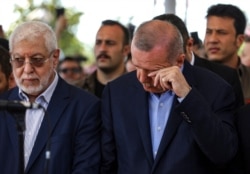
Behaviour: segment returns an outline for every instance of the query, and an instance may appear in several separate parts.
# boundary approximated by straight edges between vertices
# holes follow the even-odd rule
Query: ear
[[[184,63],[185,58],[185,54],[180,54],[176,61],[176,64],[179,68],[180,66],[181,68]]]
[[[53,63],[53,67],[56,68],[58,64],[59,60],[60,53],[60,49],[55,49],[57,50],[54,50],[52,55]]]
[[[239,34],[237,37],[237,45],[239,49],[240,47],[244,41],[245,37],[245,35],[243,34]]]
[[[129,45],[125,45],[123,49],[124,58],[125,56],[126,58],[128,54],[129,54],[131,46],[130,48],[130,43]]]
[[[190,47],[194,47],[193,46],[194,41],[192,37],[189,37],[188,42],[187,40],[187,45],[185,46],[192,48]]]
[[[186,53],[186,58],[190,63],[192,59],[193,45],[193,38],[190,37],[187,42],[185,46],[186,51],[185,49]]]
[[[16,85],[15,79],[14,78],[13,73],[11,73],[8,80],[8,85],[9,89],[14,88]]]

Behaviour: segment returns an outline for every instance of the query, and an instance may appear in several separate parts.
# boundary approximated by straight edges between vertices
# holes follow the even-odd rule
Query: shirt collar
[[[150,96],[153,97],[157,97],[159,99],[167,95],[169,96],[173,96],[174,94],[175,93],[171,90],[167,90],[169,91],[164,91],[166,92],[159,94],[161,95],[154,93],[150,93]]]
[[[190,53],[192,54],[190,64],[193,65],[194,65],[195,59],[193,52]]]

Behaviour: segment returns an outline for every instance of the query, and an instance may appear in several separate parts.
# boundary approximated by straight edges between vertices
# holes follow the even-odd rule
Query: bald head
[[[174,59],[178,55],[182,53],[183,53],[183,41],[181,36],[178,30],[174,25],[169,22],[162,21],[158,20],[152,20],[143,23],[138,27],[134,35],[132,42],[132,50],[134,46],[135,47],[140,50],[143,51],[150,51],[154,48],[156,47],[160,47],[164,46],[168,55],[168,57],[173,57]]]

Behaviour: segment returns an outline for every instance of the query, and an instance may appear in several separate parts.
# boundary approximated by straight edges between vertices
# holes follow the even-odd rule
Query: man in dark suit
[[[136,174],[140,173],[147,174],[192,174],[196,173],[203,174],[209,174],[217,172],[234,157],[237,151],[237,137],[233,122],[233,114],[235,107],[233,91],[230,85],[213,73],[206,70],[191,65],[185,61],[185,55],[183,52],[183,45],[181,36],[176,28],[170,23],[157,20],[153,20],[144,23],[140,25],[135,33],[131,47],[132,55],[132,60],[137,70],[121,77],[106,85],[102,98],[102,115],[103,121],[102,144],[102,158],[101,173]]]
[[[240,108],[240,109],[237,113],[237,125],[239,137],[240,155],[239,161],[241,161],[236,168],[244,170],[247,173],[245,174],[250,174],[250,135],[249,136],[250,128],[250,104],[248,104]],[[233,169],[235,169],[234,167]]]
[[[0,165],[1,173],[6,174],[15,174],[19,173],[32,174],[71,174],[75,173],[88,174],[96,174],[99,172],[100,158],[100,127],[101,123],[100,112],[100,102],[98,98],[82,90],[68,84],[62,79],[58,75],[55,70],[58,62],[60,52],[57,46],[57,42],[55,34],[51,28],[45,23],[36,21],[30,21],[22,24],[16,28],[10,37],[11,64],[17,87],[4,94],[0,99],[12,101],[16,100],[39,104],[42,109],[36,109],[18,110],[18,108],[6,110],[2,109],[0,113]],[[19,125],[21,128],[17,130],[15,125]],[[24,135],[24,141],[20,135]],[[21,124],[25,122],[25,127]]]
[[[208,60],[228,66],[236,70],[237,71],[239,80],[240,80],[244,98],[246,104],[250,98],[250,90],[249,86],[250,82],[250,68],[241,63],[240,56],[239,58],[238,52],[241,46],[244,41],[245,35],[245,31],[247,24],[247,19],[244,12],[238,6],[230,4],[215,4],[210,6],[207,10],[206,19],[206,25],[204,41],[204,49],[207,56]]]
[[[199,57],[199,56],[193,53],[193,38],[190,37],[186,26],[182,19],[177,16],[174,14],[164,14],[156,16],[152,19],[157,20],[167,21],[171,23],[177,27],[180,32],[182,36],[184,45],[183,45],[186,56],[186,60],[187,60],[193,65],[208,69],[209,70],[215,73],[221,77],[225,80],[233,87],[236,99],[237,106],[239,107],[243,105],[244,105],[244,99],[242,90],[239,78],[236,70],[227,66],[222,65],[214,62],[208,61],[207,59]]]

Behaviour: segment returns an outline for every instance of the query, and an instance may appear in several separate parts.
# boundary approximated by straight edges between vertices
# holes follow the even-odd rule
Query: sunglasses
[[[27,63],[24,58],[13,58],[12,60],[11,58],[11,62],[13,66],[13,67],[18,68],[19,68],[24,66],[24,64],[29,63],[33,66],[37,67],[41,67],[43,64],[49,60],[49,58],[30,58],[30,59]]]
[[[81,68],[65,68],[57,70],[60,72],[58,73],[62,73],[66,74],[70,72],[73,73],[80,73],[82,71]]]
[[[10,62],[14,68],[18,68],[22,67],[27,63],[28,63],[35,67],[41,67],[45,64],[44,63],[48,61],[52,54],[53,54],[54,50],[49,54],[49,57],[44,57],[41,55],[36,55],[32,57],[29,58],[29,61],[27,61],[26,62],[25,57],[22,57],[18,55],[15,55],[11,56]]]

